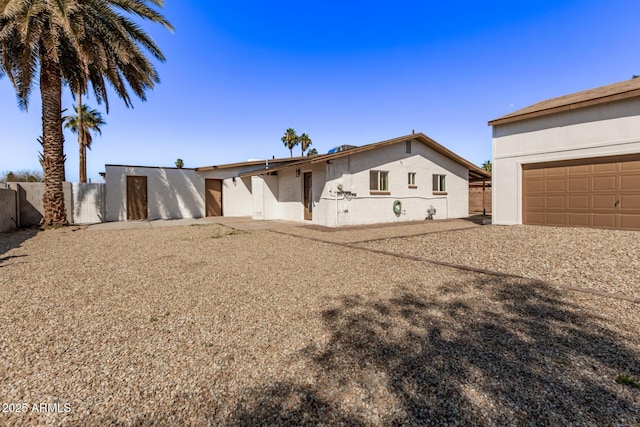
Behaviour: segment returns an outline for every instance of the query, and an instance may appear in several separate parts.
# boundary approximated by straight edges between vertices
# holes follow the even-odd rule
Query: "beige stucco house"
[[[318,156],[254,161],[186,169],[115,165],[106,165],[107,221],[135,219],[160,219],[214,216],[246,216],[255,219],[276,219],[306,222],[329,227],[426,219],[429,209],[435,210],[435,219],[467,217],[469,212],[469,179],[489,179],[489,174],[421,133],[418,133],[359,147],[344,146],[344,150]]]
[[[619,229],[640,230],[640,77],[539,102],[489,122],[493,129],[493,169],[492,174],[493,224],[528,224],[562,226],[581,226]]]

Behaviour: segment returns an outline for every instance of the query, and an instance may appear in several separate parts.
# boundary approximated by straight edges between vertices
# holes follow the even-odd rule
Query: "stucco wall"
[[[435,219],[468,217],[468,170],[464,167],[418,142],[413,141],[410,155],[405,152],[405,144],[401,143],[354,155],[332,160],[326,167],[327,182],[321,188],[320,207],[314,211],[313,223],[329,226],[353,225],[418,220],[425,220],[429,206],[434,206],[437,211]],[[389,171],[389,195],[378,195],[370,194],[370,170]],[[432,194],[432,174],[446,174],[447,195]],[[338,183],[343,185],[343,191],[350,191],[357,194],[350,200],[336,191]],[[408,187],[408,172],[416,172],[416,189]],[[402,213],[398,218],[393,211],[393,202],[398,199],[402,204]]]
[[[497,126],[493,127],[493,169],[492,174],[493,224],[522,224],[522,164],[628,154],[640,152],[640,99],[630,99],[616,102]]]
[[[16,202],[17,192],[8,188],[0,188],[0,232],[4,232],[17,227]]]
[[[127,193],[126,179],[127,175],[147,176],[148,219],[158,219],[195,218],[204,216],[204,179],[191,169],[116,166],[106,165],[106,195],[107,221],[121,221],[127,219]]]
[[[20,227],[26,227],[39,225],[44,214],[44,210],[42,200],[44,192],[44,183],[40,182],[20,182],[18,183],[8,183],[7,186],[17,192],[19,212],[18,223]],[[63,182],[63,186],[65,207],[67,214],[67,221],[73,224],[73,206],[71,182]]]

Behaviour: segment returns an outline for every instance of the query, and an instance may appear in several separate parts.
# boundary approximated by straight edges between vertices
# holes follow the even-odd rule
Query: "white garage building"
[[[617,229],[640,230],[640,77],[629,80],[543,101],[491,121],[489,125],[493,126],[493,224],[522,224],[565,226],[581,226]]]

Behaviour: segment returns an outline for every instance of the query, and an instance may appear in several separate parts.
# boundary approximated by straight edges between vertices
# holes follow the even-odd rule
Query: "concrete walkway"
[[[164,227],[178,226],[220,224],[239,230],[268,230],[288,228],[304,225],[304,223],[298,222],[278,220],[254,220],[249,217],[209,217],[205,218],[191,218],[167,220],[162,219],[149,221],[145,220],[123,221],[110,222],[95,224],[87,226],[87,230],[115,230]]]

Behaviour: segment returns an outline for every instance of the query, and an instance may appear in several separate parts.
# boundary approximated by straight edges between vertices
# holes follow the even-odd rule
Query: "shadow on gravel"
[[[0,267],[2,267],[2,263],[10,259],[27,256],[26,255],[4,256],[5,253],[20,246],[25,241],[35,236],[40,231],[36,229],[21,229],[19,230],[0,233]]]
[[[282,382],[264,390],[253,390],[240,401],[230,425],[280,424],[284,425],[325,424],[361,425],[375,423],[383,424],[472,425],[630,425],[640,422],[640,391],[614,383],[616,376],[625,372],[637,377],[640,372],[640,354],[625,345],[623,338],[581,313],[580,308],[560,299],[560,294],[537,282],[483,276],[474,281],[443,286],[435,299],[408,292],[388,300],[370,300],[360,296],[346,297],[322,314],[331,337],[325,348],[308,347],[301,356],[311,361],[317,373],[311,387]],[[472,299],[464,295],[481,287],[486,300]]]

